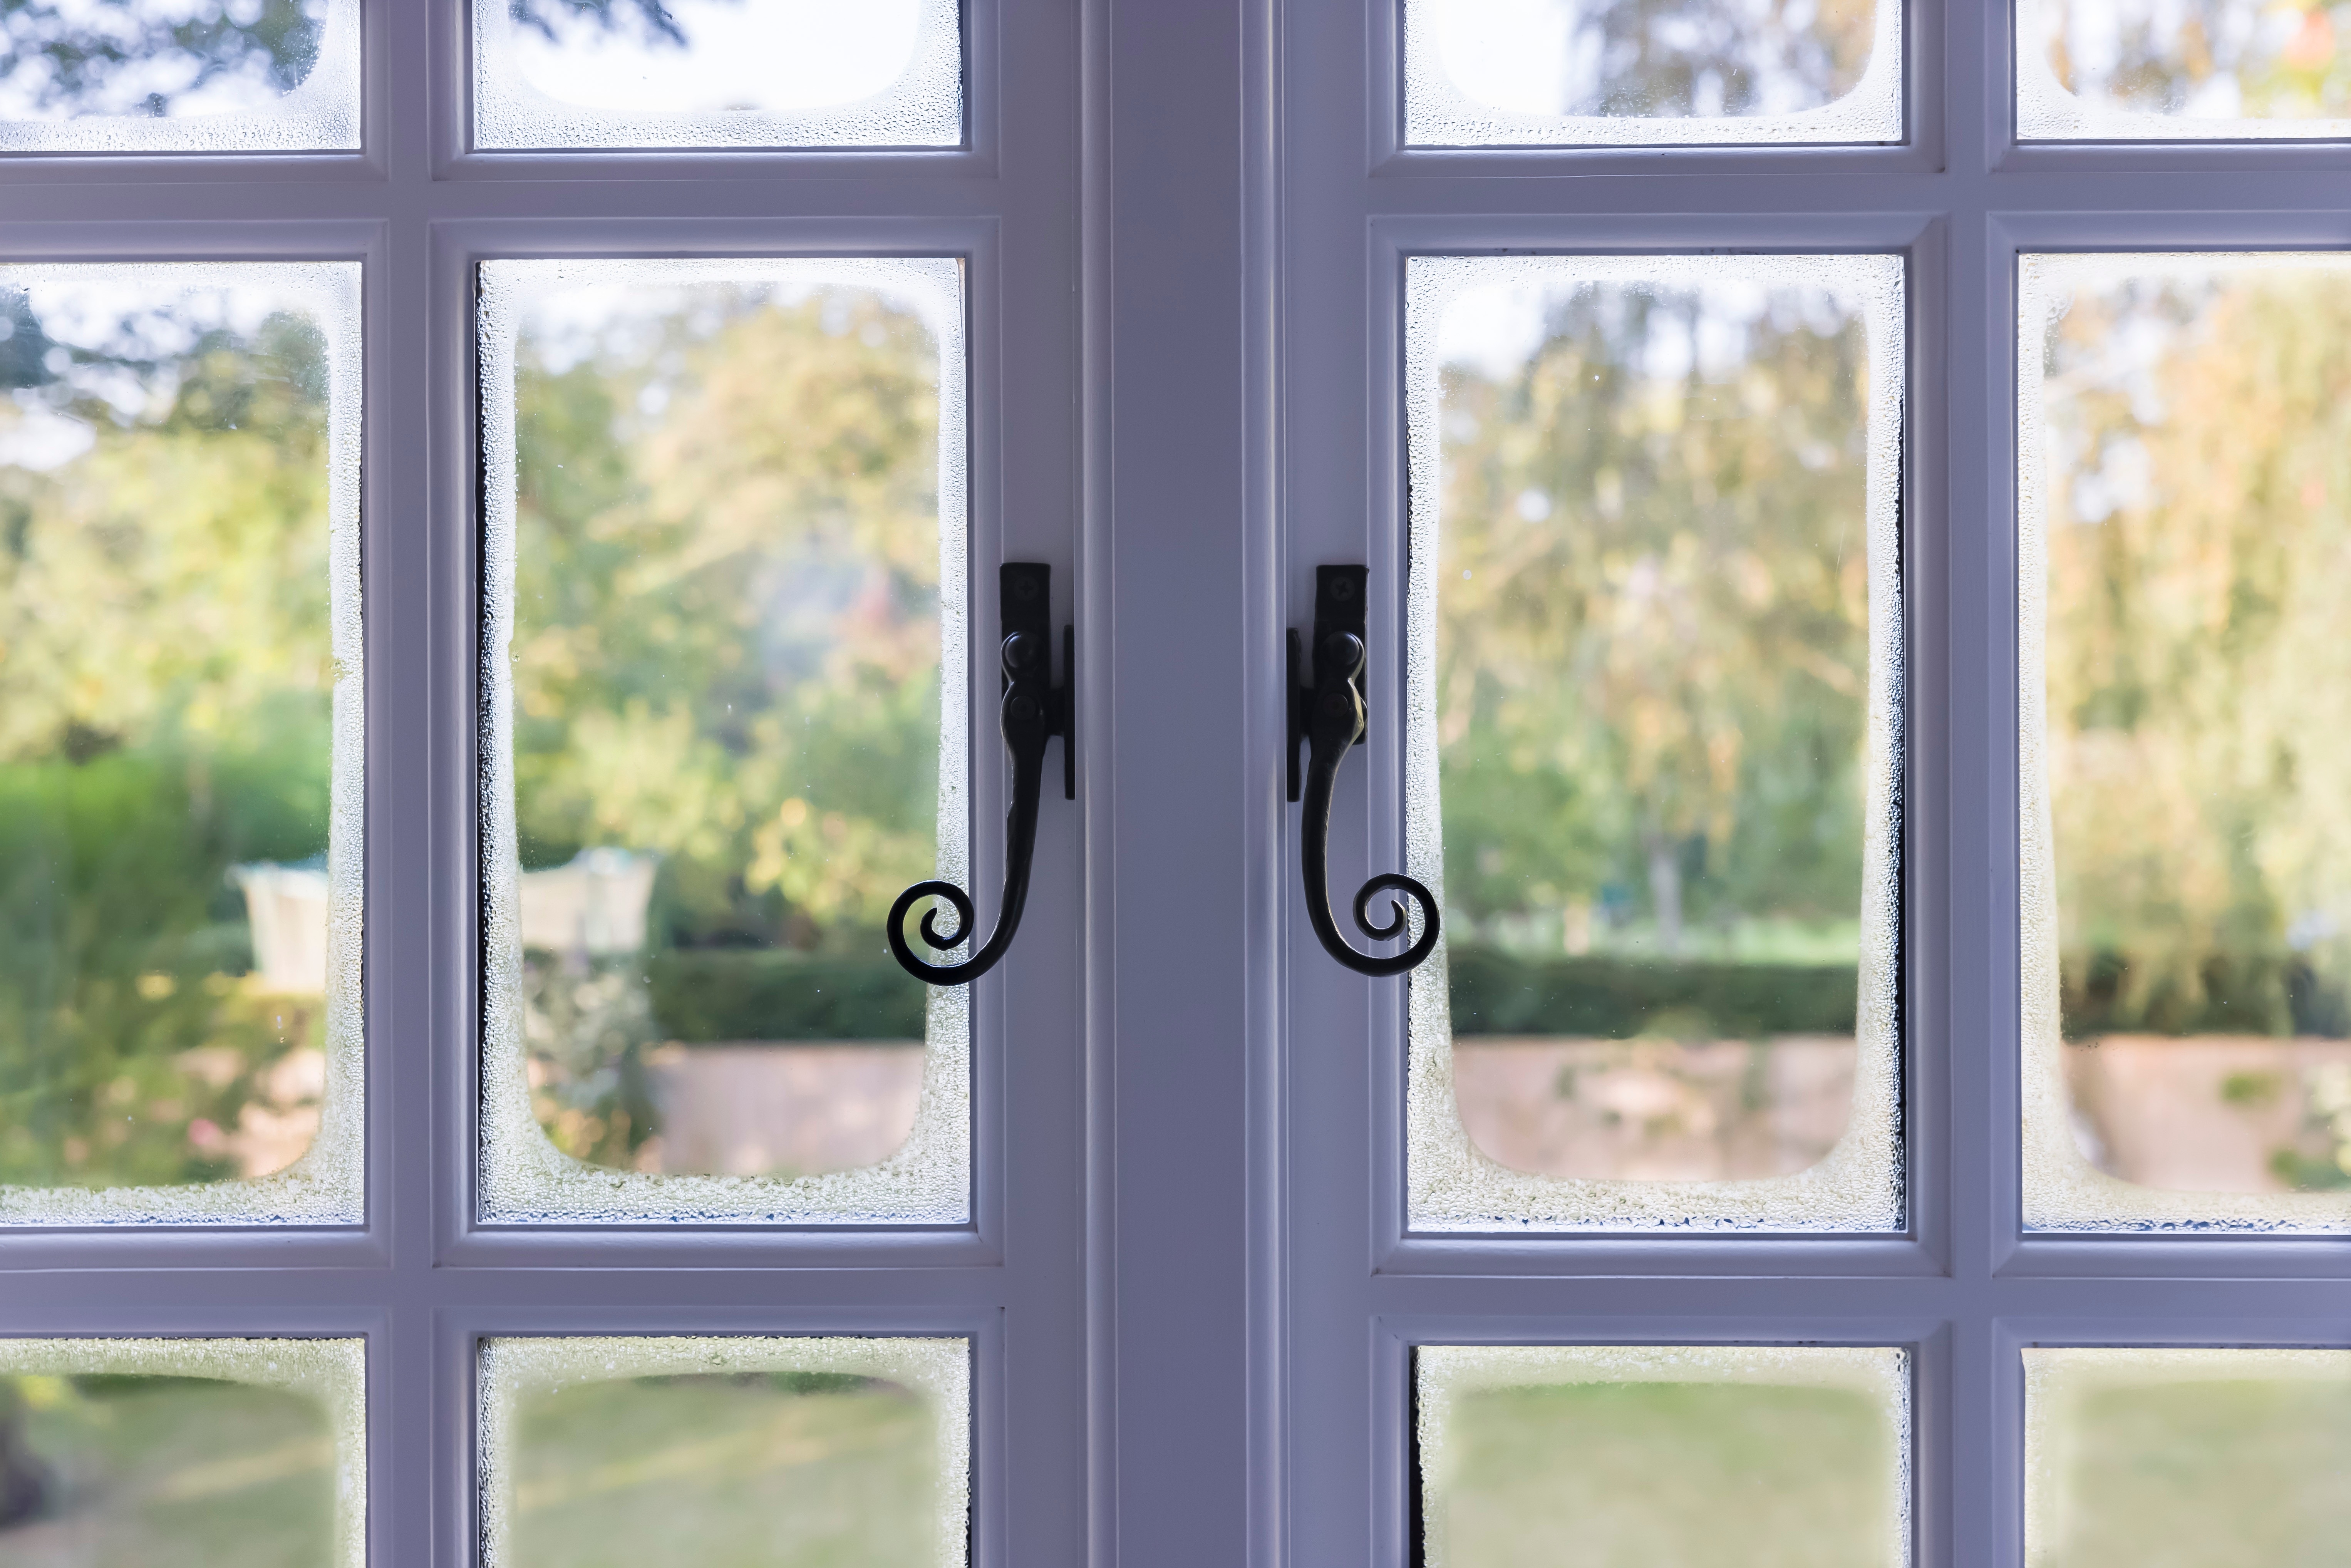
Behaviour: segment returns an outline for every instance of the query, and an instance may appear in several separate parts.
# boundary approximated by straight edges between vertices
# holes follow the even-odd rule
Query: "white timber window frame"
[[[0,1231],[0,1336],[356,1337],[365,1340],[369,1563],[459,1566],[476,1561],[475,1365],[483,1338],[542,1334],[948,1336],[972,1346],[972,1563],[1077,1562],[1084,1548],[1082,1116],[1077,1031],[1077,809],[1047,812],[1023,945],[975,999],[972,1219],[946,1227],[502,1228],[476,1221],[478,464],[475,267],[506,256],[925,255],[963,264],[972,420],[968,451],[975,643],[992,672],[995,562],[1009,557],[1053,563],[1061,619],[1077,619],[1079,26],[1073,13],[1040,0],[964,0],[964,144],[935,151],[474,152],[468,0],[363,0],[362,141],[357,152],[0,156],[0,257],[31,261],[329,258],[360,263],[364,334],[361,520],[366,681],[366,1192],[363,1221],[347,1228],[22,1228]],[[989,912],[1002,857],[1000,745],[973,758],[974,872]],[[973,714],[994,743],[993,682]]]
[[[360,1335],[367,1341],[371,1563],[458,1568],[474,1561],[473,1357],[482,1336],[539,1333],[944,1333],[975,1342],[975,1563],[1405,1568],[1410,1559],[1408,1350],[1416,1343],[1813,1341],[1903,1345],[1914,1353],[1914,1562],[1925,1568],[2022,1563],[2022,1346],[2034,1343],[2324,1345],[2351,1343],[2351,1251],[2334,1239],[2028,1236],[2019,1207],[2013,277],[2020,249],[2337,248],[2351,239],[2351,168],[2340,145],[2019,144],[2007,0],[1913,0],[1905,26],[1906,140],[1882,147],[1413,150],[1402,146],[1398,0],[966,0],[966,146],[935,152],[472,152],[465,0],[366,0],[362,149],[358,153],[0,157],[0,260],[338,257],[362,264],[366,338],[362,526],[368,666],[367,1218],[350,1229],[0,1233],[0,1335]],[[1401,666],[1401,258],[1422,252],[1843,249],[1902,255],[1907,277],[1905,1230],[1855,1239],[1412,1236],[1403,1215],[1402,982],[1364,982],[1321,954],[1298,903],[1296,816],[1282,801],[1282,631],[1307,620],[1317,561],[1371,562],[1374,668]],[[867,253],[969,259],[974,584],[1002,558],[1050,560],[1079,638],[1081,801],[1046,800],[1026,929],[975,997],[975,1219],[944,1229],[486,1228],[474,1220],[475,465],[472,267],[492,256]],[[1376,678],[1366,763],[1343,776],[1332,841],[1337,880],[1401,862],[1400,681]],[[974,715],[974,882],[985,920],[1000,874],[1002,782],[985,713]]]
[[[1906,140],[1887,146],[1413,149],[1403,142],[1399,0],[1273,6],[1260,37],[1267,117],[1254,167],[1270,312],[1264,371],[1274,391],[1262,581],[1250,606],[1263,668],[1282,626],[1307,622],[1314,561],[1361,559],[1372,564],[1370,741],[1363,784],[1343,777],[1332,831],[1333,884],[1345,887],[1403,859],[1404,259],[1416,254],[1882,252],[1904,258],[1908,317],[1903,538],[1907,685],[1902,891],[1905,1228],[1873,1236],[1415,1235],[1405,1218],[1404,984],[1346,975],[1318,951],[1291,879],[1263,890],[1287,941],[1268,965],[1257,1125],[1267,1186],[1254,1221],[1268,1276],[1256,1300],[1270,1359],[1259,1422],[1281,1437],[1280,1482],[1265,1478],[1256,1520],[1263,1560],[1327,1567],[1413,1563],[1410,1352],[1416,1343],[1831,1343],[1904,1346],[1912,1361],[1912,1563],[1926,1568],[2023,1563],[2023,1347],[2035,1344],[2336,1346],[2350,1343],[2351,1254],[2337,1239],[2029,1233],[2020,1199],[2015,275],[2022,250],[2340,249],[2351,236],[2351,167],[2339,142],[2022,144],[2014,132],[2014,16],[2008,0],[1912,0],[1906,22]],[[1294,860],[1277,794],[1262,804],[1265,831]],[[1270,721],[1276,689],[1252,689]]]

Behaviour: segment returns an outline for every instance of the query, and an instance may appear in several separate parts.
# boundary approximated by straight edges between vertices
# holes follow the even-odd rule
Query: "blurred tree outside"
[[[169,115],[193,106],[201,112],[205,90],[242,77],[281,95],[300,85],[315,64],[327,7],[324,0],[0,0],[0,102],[12,113],[62,119],[85,114]]]
[[[1815,110],[1843,98],[1860,83],[1878,44],[1875,0],[1541,0],[1535,6],[1467,0],[1443,5],[1432,2],[1429,14],[1458,86],[1474,99],[1545,114],[1631,118],[1737,118]]]
[[[2348,1033],[2343,984],[2351,970],[2351,659],[2339,611],[2351,589],[2351,288],[2339,270],[2314,268],[2202,279],[2119,278],[2110,287],[2080,287],[2047,338],[2049,767],[2053,790],[2068,1032]]]
[[[2341,46],[2351,21],[2351,5],[2319,0],[2280,0],[2259,5],[2235,0],[2129,0],[2094,7],[2069,0],[2043,0],[2046,58],[2059,82],[2139,112],[2258,118],[2341,118],[2351,115],[2351,58]]]
[[[1604,287],[1554,296],[1540,345],[1508,376],[1466,362],[1446,368],[1438,674],[1447,904],[1458,937],[1534,949],[1797,959],[1852,951],[1860,886],[1859,757],[1866,675],[1867,607],[1864,485],[1866,382],[1861,327],[1813,289],[1743,302],[1698,292]]]
[[[267,1072],[304,1041],[317,998],[267,997],[237,979],[253,962],[234,864],[299,861],[324,852],[329,760],[324,345],[308,321],[278,314],[247,328],[125,308],[120,329],[71,349],[51,340],[23,293],[0,298],[0,377],[11,390],[0,410],[0,1181],[37,1185],[171,1183],[235,1175],[230,1140]]]
[[[1457,940],[1532,956],[1679,956],[1697,983],[1720,960],[1791,964],[1827,958],[1833,922],[1852,920],[1861,840],[1855,759],[1865,645],[1860,475],[1864,372],[1859,335],[1780,299],[1743,316],[1695,298],[1583,290],[1555,302],[1538,346],[1510,371],[1468,361],[1446,368],[1438,679],[1447,907]],[[2146,280],[2081,293],[2050,335],[2049,705],[2068,1031],[2351,1034],[2351,724],[2335,716],[2351,669],[2335,608],[2350,595],[2351,294],[2337,273],[2313,268],[2214,282]],[[1739,334],[1740,348],[1711,374],[1681,344],[1713,331]]]
[[[659,855],[646,953],[592,967],[549,952],[531,959],[541,1117],[567,1153],[622,1164],[653,1130],[640,1057],[659,1023],[643,1006],[652,954],[756,949],[888,962],[879,928],[892,899],[935,866],[939,698],[936,345],[919,318],[871,291],[838,287],[789,298],[749,288],[689,290],[675,303],[524,335],[519,363],[517,610],[514,646],[516,795],[525,869],[556,866],[597,845]],[[789,1019],[750,1023],[766,1039]]]

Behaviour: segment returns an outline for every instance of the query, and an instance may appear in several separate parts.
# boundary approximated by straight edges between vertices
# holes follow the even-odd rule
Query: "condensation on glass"
[[[1435,147],[1820,144],[1898,142],[1904,138],[1901,0],[1809,0],[1789,6],[1724,0],[1404,0],[1404,138],[1408,145]]]
[[[0,1562],[35,1565],[205,1563],[301,1563],[329,1568],[365,1568],[368,1559],[364,1341],[357,1339],[0,1339]]]
[[[361,1219],[364,726],[360,567],[360,273],[356,263],[0,266],[0,1224],[350,1224]]]
[[[482,1568],[568,1568],[580,1562],[852,1563],[862,1568],[964,1568],[969,1555],[972,1344],[965,1338],[548,1337],[485,1339],[478,1347],[476,1432]]]
[[[970,1139],[967,991],[915,983],[889,958],[881,927],[897,891],[918,879],[967,877],[965,453],[961,270],[953,258],[488,262],[480,272],[485,482],[481,863],[485,903],[480,1212],[485,1220],[960,1223],[969,1213]]]
[[[360,0],[115,0],[111,3],[15,5],[0,7],[0,153],[225,153],[358,150],[360,143]]]
[[[2025,1348],[2025,1559],[2031,1568],[2158,1568],[2221,1563],[2318,1565],[2338,1562],[2351,1532],[2351,1350],[2314,1349],[2104,1346]]]
[[[1901,1348],[1756,1344],[1667,1345],[1422,1345],[1413,1353],[1419,1560],[1431,1568],[1512,1568],[1566,1562],[1594,1568],[1641,1568],[1658,1563],[1705,1563],[1709,1568],[1900,1568],[1910,1560],[1911,1376],[1908,1354]]]
[[[2020,887],[2024,1223],[2043,1229],[2338,1231],[2351,1226],[2351,652],[2342,634],[2342,607],[2351,597],[2351,262],[2336,254],[2028,255],[2020,259],[2019,428]]]
[[[957,0],[670,0],[663,6],[585,0],[474,0],[475,146],[487,150],[630,149],[952,148],[964,141],[963,56]]]
[[[1446,900],[1443,945],[1410,981],[1407,1118],[1408,1224],[1422,1230],[1885,1230],[1903,1224],[1897,976],[1902,673],[1899,489],[1904,370],[1902,263],[1892,256],[1692,256],[1413,257],[1407,275],[1406,382],[1410,492],[1405,773],[1407,869]]]
[[[2351,5],[2319,0],[2017,0],[2017,133],[2022,141],[2215,141],[2338,140],[2351,137]]]

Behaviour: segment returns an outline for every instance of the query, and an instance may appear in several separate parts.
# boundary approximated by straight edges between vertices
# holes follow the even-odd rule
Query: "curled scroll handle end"
[[[1353,950],[1339,929],[1329,894],[1328,833],[1339,769],[1349,752],[1364,736],[1367,722],[1362,679],[1367,657],[1364,601],[1366,568],[1322,566],[1318,571],[1313,683],[1309,687],[1298,681],[1299,639],[1294,630],[1289,636],[1291,679],[1290,800],[1302,800],[1301,866],[1310,922],[1326,952],[1349,969],[1376,977],[1405,973],[1426,961],[1438,939],[1440,921],[1437,901],[1423,884],[1403,873],[1384,873],[1369,879],[1354,895],[1352,912],[1357,929],[1371,941],[1389,941],[1409,934],[1411,914],[1405,898],[1417,906],[1422,931],[1405,952],[1383,957]],[[1390,894],[1385,922],[1374,925],[1371,914],[1372,900],[1383,893]],[[1310,752],[1301,789],[1297,768],[1298,745],[1303,740]]]

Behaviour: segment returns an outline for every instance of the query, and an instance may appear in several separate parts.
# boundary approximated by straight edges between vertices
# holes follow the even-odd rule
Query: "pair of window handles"
[[[1405,952],[1384,956],[1358,953],[1342,936],[1328,894],[1328,833],[1331,808],[1342,761],[1366,734],[1363,674],[1367,657],[1365,566],[1318,566],[1311,684],[1301,681],[1301,643],[1295,628],[1288,632],[1288,799],[1301,801],[1300,746],[1309,747],[1302,786],[1301,867],[1309,918],[1325,951],[1347,968],[1378,977],[1416,967],[1435,947],[1440,927],[1437,903],[1426,886],[1400,873],[1374,876],[1355,894],[1353,914],[1357,927],[1374,942],[1394,940],[1408,931],[1408,914],[1401,898],[1390,897],[1386,924],[1372,924],[1369,904],[1381,892],[1404,894],[1418,905],[1422,931]],[[942,931],[936,904],[924,914],[918,929],[924,944],[942,954],[966,942],[976,928],[976,911],[969,896],[952,882],[920,882],[899,894],[888,915],[887,936],[892,953],[907,972],[935,986],[956,985],[977,978],[999,962],[1017,934],[1027,898],[1049,740],[1062,739],[1064,798],[1076,799],[1073,627],[1063,627],[1062,663],[1069,685],[1051,683],[1049,566],[1008,561],[1000,567],[1001,731],[1013,765],[1013,794],[1008,815],[1005,882],[996,927],[977,950],[961,963],[934,964],[916,956],[904,933],[905,919],[915,903],[935,896],[954,911],[955,925]]]

